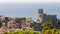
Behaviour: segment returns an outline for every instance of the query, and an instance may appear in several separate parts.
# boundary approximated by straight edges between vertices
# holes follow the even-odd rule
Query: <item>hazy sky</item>
[[[33,20],[36,20],[38,18],[38,9],[42,8],[42,9],[44,9],[44,13],[47,13],[47,14],[56,14],[58,19],[59,18],[60,19],[60,3],[58,3],[58,1],[52,2],[52,1],[40,1],[40,2],[38,1],[36,2],[36,0],[35,1],[34,0],[33,1],[31,0],[31,1],[27,1],[27,0],[23,2],[23,1],[20,1],[20,2],[16,0],[15,1],[14,0],[12,1],[12,0],[11,1],[10,0],[8,1],[6,0],[6,1],[3,0],[2,1],[0,0],[0,15],[4,15],[4,16],[10,16],[10,17],[26,17],[29,16],[32,17]],[[13,1],[14,1],[14,2]],[[16,1],[17,1],[17,2]]]

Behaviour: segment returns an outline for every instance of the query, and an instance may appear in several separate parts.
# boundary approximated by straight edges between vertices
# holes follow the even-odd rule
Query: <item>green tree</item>
[[[8,34],[15,34],[15,32],[11,32]]]
[[[14,33],[16,34],[41,34],[39,32],[30,30],[19,30]]]
[[[3,33],[6,34],[10,34],[7,32]]]
[[[42,24],[42,34],[55,34],[56,30],[56,29],[52,24],[51,22],[46,22]]]
[[[58,20],[58,23],[60,29],[60,20]]]
[[[60,34],[60,30],[56,30],[58,31],[54,34]]]
[[[42,27],[42,29],[48,30],[46,29],[51,29],[55,28],[52,24],[52,23],[48,21],[46,22],[41,25]]]

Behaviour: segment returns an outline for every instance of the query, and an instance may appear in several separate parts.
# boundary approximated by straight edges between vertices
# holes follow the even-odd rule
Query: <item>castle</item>
[[[48,21],[52,22],[53,25],[57,27],[57,16],[56,15],[48,14],[44,13],[43,10],[44,9],[38,9],[38,16],[37,23],[40,23]]]

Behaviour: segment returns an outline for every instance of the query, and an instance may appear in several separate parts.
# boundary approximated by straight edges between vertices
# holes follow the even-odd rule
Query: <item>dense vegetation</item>
[[[18,30],[15,32],[8,32],[10,33],[6,32],[3,34],[41,34],[39,32],[30,30]]]
[[[60,29],[56,29],[52,24],[51,22],[47,22],[43,24],[42,25],[42,34],[60,34]],[[59,21],[58,24],[60,23]]]

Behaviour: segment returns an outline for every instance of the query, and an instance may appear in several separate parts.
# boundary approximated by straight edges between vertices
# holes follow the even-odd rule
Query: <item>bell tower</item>
[[[41,23],[43,20],[43,9],[38,9],[38,18],[37,23]]]

